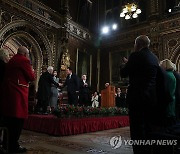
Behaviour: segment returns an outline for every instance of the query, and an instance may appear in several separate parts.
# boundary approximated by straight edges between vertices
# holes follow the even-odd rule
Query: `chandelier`
[[[141,13],[141,9],[138,8],[137,4],[133,3],[127,3],[127,4],[123,6],[122,12],[120,13],[120,17],[123,17],[127,20],[132,18],[136,18],[139,16],[137,15]]]

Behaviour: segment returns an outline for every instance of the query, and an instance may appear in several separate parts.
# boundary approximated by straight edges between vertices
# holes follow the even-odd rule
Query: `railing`
[[[43,16],[48,19],[52,19],[52,16],[48,10],[51,8],[48,8],[44,5],[37,1],[35,2],[31,0],[15,0],[13,1],[27,8],[28,9],[29,9],[38,14]],[[51,11],[53,11],[52,9]]]
[[[53,10],[49,7],[37,1],[33,0],[0,0],[1,3],[5,5],[10,6],[13,8],[11,11],[12,11],[16,8],[20,11],[31,16],[35,19],[37,19],[43,22],[56,28],[60,28],[61,20],[62,19],[61,15],[57,13],[57,12]]]
[[[91,35],[87,29],[85,29],[79,25],[72,21],[70,21],[68,25],[68,29],[70,33],[75,34],[75,35],[80,37],[86,40],[91,40]]]

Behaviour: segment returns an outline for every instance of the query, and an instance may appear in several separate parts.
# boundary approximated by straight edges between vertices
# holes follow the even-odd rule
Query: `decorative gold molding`
[[[67,30],[70,34],[71,35],[77,38],[87,42],[89,43],[90,40],[91,42],[92,37],[92,33],[91,35],[89,31],[78,24],[74,22],[71,20],[70,20],[67,25]]]

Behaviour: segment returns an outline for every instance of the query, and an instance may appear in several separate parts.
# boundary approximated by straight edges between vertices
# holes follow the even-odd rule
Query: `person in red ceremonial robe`
[[[21,132],[23,127],[24,121],[28,116],[28,100],[29,82],[35,80],[35,74],[30,62],[29,55],[29,51],[26,47],[22,46],[20,47],[19,47],[16,55],[9,60],[11,61],[8,62],[6,71],[4,79],[3,92],[3,96],[1,104],[1,110],[4,120],[4,124],[6,128],[7,126],[8,132],[8,145],[9,153],[20,153],[25,152],[28,150],[27,149],[20,146],[18,142]]]

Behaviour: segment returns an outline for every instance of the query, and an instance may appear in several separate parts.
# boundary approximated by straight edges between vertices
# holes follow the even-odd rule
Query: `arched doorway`
[[[15,55],[19,46],[25,46],[29,49],[30,53],[30,57],[31,59],[32,65],[36,73],[36,81],[30,84],[29,91],[29,111],[32,112],[34,107],[36,91],[37,91],[39,78],[41,74],[42,70],[42,68],[46,67],[52,64],[52,54],[49,41],[48,40],[47,36],[42,33],[38,28],[33,26],[27,22],[23,20],[17,20],[11,22],[3,27],[0,31],[0,37],[1,47],[6,48],[10,55],[11,56]]]
[[[37,88],[39,78],[42,71],[42,68],[52,64],[52,53],[50,48],[50,44],[47,38],[47,36],[42,33],[38,28],[31,25],[27,22],[23,20],[19,20],[18,22],[17,20],[10,23],[3,27],[0,31],[0,35],[1,47],[6,48],[7,50],[10,54],[10,56],[12,56],[17,53],[17,50],[19,46],[25,46],[30,50],[30,54],[33,67],[35,69],[37,78],[35,82],[34,81],[35,90],[37,90],[38,86]]]
[[[176,33],[166,34],[161,36],[162,40],[163,40],[162,42],[163,46],[162,51],[162,55],[164,55],[163,59],[169,58],[167,59],[169,59],[174,63],[176,64],[177,70],[179,73],[180,71],[180,37],[179,39],[180,32],[177,31]]]
[[[18,47],[21,46],[25,46],[29,49],[30,53],[30,57],[32,65],[34,69],[35,70],[36,70],[37,77],[39,77],[41,72],[42,63],[41,54],[41,50],[38,44],[31,35],[27,34],[29,33],[21,32],[17,32],[15,33],[14,33],[8,37],[7,38],[4,42],[2,46],[2,47],[7,49],[10,54],[10,57],[14,56],[17,52]],[[38,78],[35,82],[35,87],[37,86]]]

